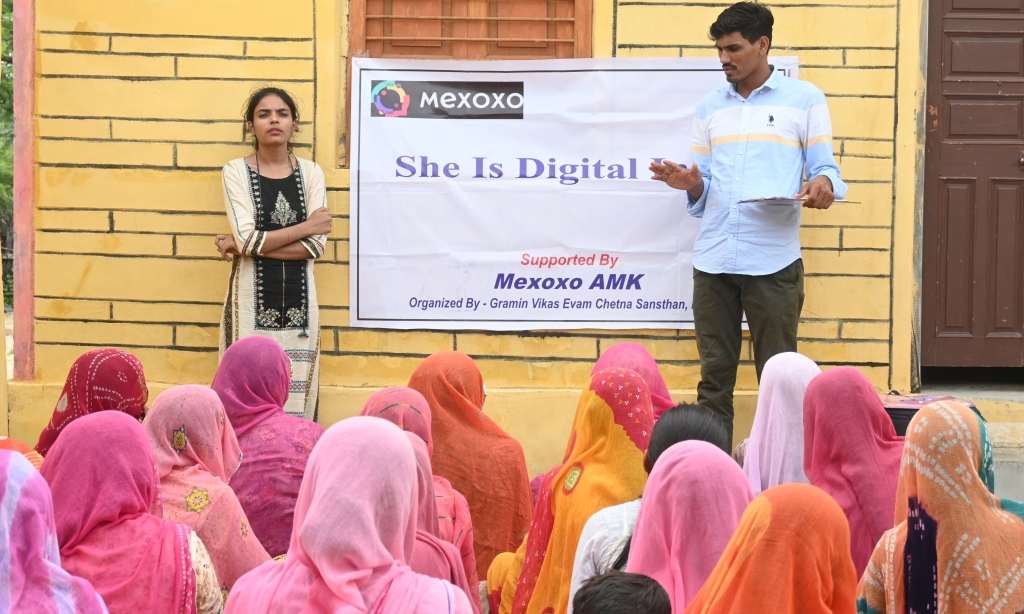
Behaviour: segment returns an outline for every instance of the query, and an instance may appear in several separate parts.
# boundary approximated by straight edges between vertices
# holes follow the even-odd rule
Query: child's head
[[[668,593],[652,578],[639,574],[612,571],[592,578],[585,582],[576,594],[573,603],[574,614],[671,614],[672,608]]]

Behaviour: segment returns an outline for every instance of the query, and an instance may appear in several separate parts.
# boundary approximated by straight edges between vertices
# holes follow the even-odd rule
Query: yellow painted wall
[[[486,410],[524,443],[532,474],[558,462],[577,398],[600,351],[620,340],[637,340],[651,349],[676,397],[691,400],[699,377],[699,361],[692,331],[580,331],[568,333],[392,332],[348,329],[348,172],[342,168],[348,3],[343,0],[216,0],[37,0],[36,382],[12,385],[11,434],[33,443],[49,416],[70,363],[82,352],[98,346],[122,346],[141,358],[155,393],[173,384],[211,381],[217,362],[217,326],[230,265],[217,259],[212,235],[228,232],[218,170],[228,160],[249,152],[242,142],[241,106],[253,85],[273,82],[297,94],[305,126],[296,141],[296,154],[315,159],[325,170],[336,225],[325,256],[316,266],[322,325],[321,420],[327,424],[354,413],[375,388],[404,383],[420,360],[434,351],[456,348],[475,357],[490,389]],[[906,387],[909,370],[909,312],[894,319],[903,288],[891,297],[893,269],[912,285],[909,248],[896,252],[900,263],[894,268],[892,244],[909,226],[894,228],[893,191],[896,116],[897,60],[896,4],[848,0],[845,7],[792,3],[776,9],[775,52],[801,56],[801,77],[815,82],[829,97],[838,159],[856,205],[840,205],[827,212],[805,212],[803,232],[807,298],[800,330],[800,350],[826,367],[848,364],[861,368],[879,388]],[[713,53],[705,31],[725,3],[713,6],[595,0],[594,56],[692,56]],[[757,384],[747,342],[739,379],[737,439],[749,430]],[[921,93],[908,95],[900,113],[916,113]],[[913,148],[917,132],[903,133],[903,146]],[[920,11],[904,16],[904,23],[920,21]]]

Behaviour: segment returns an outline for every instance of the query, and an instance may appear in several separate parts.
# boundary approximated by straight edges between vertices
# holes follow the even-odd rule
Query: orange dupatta
[[[444,351],[431,355],[419,365],[411,376],[408,387],[420,393],[427,401],[432,414],[431,427],[434,445],[432,463],[435,474],[448,480],[453,488],[464,495],[469,505],[473,526],[474,549],[479,575],[484,576],[495,555],[514,549],[520,542],[529,525],[532,508],[528,474],[523,450],[519,442],[509,435],[481,410],[485,396],[482,375],[473,360],[465,354],[453,351]]]
[[[751,502],[718,563],[696,597],[685,610],[685,614],[744,614],[755,612],[762,614],[854,614],[857,578],[850,550],[850,534],[848,522],[840,506],[824,490],[805,484],[790,483],[769,488]]]
[[[653,427],[653,408],[647,385],[639,374],[626,369],[607,369],[594,374],[578,404],[566,462],[545,475],[528,535],[516,552],[502,585],[500,614],[561,614],[567,611],[575,553],[584,526],[591,515],[602,509],[637,499],[642,494],[647,478],[642,459]]]

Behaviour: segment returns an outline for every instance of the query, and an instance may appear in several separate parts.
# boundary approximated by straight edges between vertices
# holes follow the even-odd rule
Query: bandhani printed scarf
[[[840,505],[847,517],[850,526],[852,555],[858,576],[862,574],[874,548],[884,532],[892,527],[904,438],[897,436],[894,427],[870,381],[857,369],[842,367],[822,373],[811,381],[804,396],[804,469],[810,483],[828,492]]]
[[[434,474],[448,480],[453,488],[464,495],[469,505],[472,517],[474,546],[478,572],[484,576],[495,555],[516,549],[529,525],[532,508],[527,467],[522,447],[481,410],[485,397],[482,375],[471,357],[459,352],[445,351],[430,356],[419,365],[411,376],[408,386],[423,395],[431,409],[434,446],[432,461]]]
[[[286,553],[291,536],[295,503],[309,456],[315,444],[324,431],[319,424],[286,414],[283,407],[288,397],[291,379],[289,359],[277,341],[261,336],[250,336],[233,343],[224,353],[212,386],[222,402],[243,454],[241,465],[229,482],[251,524],[252,530],[270,556],[276,557]]]
[[[142,365],[132,354],[115,349],[108,348],[86,352],[73,363],[50,422],[41,433],[35,450],[45,457],[61,432],[69,423],[83,416],[96,412],[110,410],[122,412],[138,420],[143,414],[149,394]]]
[[[886,613],[985,612],[1010,614],[1024,610],[1024,559],[1021,554],[1024,537],[1023,505],[995,497],[992,446],[986,427],[971,410],[958,403],[942,401],[928,405],[919,410],[908,427],[900,477],[903,517],[898,525],[884,534],[876,547],[858,589],[857,611],[872,614]]]
[[[769,488],[751,502],[720,559],[698,594],[686,609],[687,614],[853,614],[857,578],[849,548],[849,529],[844,513],[827,493],[811,485],[791,483]]]
[[[564,464],[548,473],[542,485],[528,535],[516,553],[501,587],[500,614],[561,614],[566,613],[576,548],[585,523],[594,513],[607,507],[635,500],[642,494],[648,476],[643,467],[643,456],[648,444],[654,422],[650,397],[645,380],[638,374],[627,369],[615,368],[600,371],[592,377],[578,404],[570,453]]]
[[[160,486],[150,445],[142,426],[134,419],[120,412],[105,411],[83,416],[66,427],[46,457],[41,472],[51,488],[62,565],[66,571],[89,581],[114,613],[143,612],[150,614],[193,614],[196,610],[196,577],[193,570],[189,544],[191,531],[188,527],[164,520]]]
[[[21,453],[0,450],[0,553],[4,556],[0,568],[0,611],[15,614],[106,614],[107,610],[101,598],[86,580],[71,575],[61,568],[51,497],[46,482]]]
[[[810,382],[821,373],[820,368],[809,358],[794,352],[785,352],[774,356],[767,361],[762,372],[758,394],[757,407],[750,437],[747,441],[744,453],[743,467],[755,496],[770,487],[785,483],[809,483],[804,471],[804,433],[803,414],[804,396]]]
[[[714,445],[703,441],[685,441],[672,445],[658,458],[645,488],[631,544],[626,571],[645,575],[654,579],[667,591],[675,614],[681,614],[703,585],[724,551],[753,495],[744,473],[731,457]]]
[[[591,376],[602,370],[610,368],[624,368],[635,372],[641,375],[649,388],[655,421],[666,411],[676,405],[671,396],[657,363],[645,347],[637,343],[631,342],[625,342],[613,345],[603,352],[592,370]]]
[[[157,397],[143,424],[151,444],[163,493],[165,519],[191,527],[198,535],[209,553],[223,591],[229,591],[239,577],[270,559],[260,542],[252,533],[248,520],[228,482],[242,460],[240,448],[217,394],[207,386],[187,385],[170,388]]]

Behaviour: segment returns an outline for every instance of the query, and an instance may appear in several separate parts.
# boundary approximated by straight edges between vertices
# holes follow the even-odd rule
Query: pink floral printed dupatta
[[[158,396],[145,420],[144,425],[152,447],[163,492],[165,519],[192,527],[206,546],[223,589],[229,591],[239,577],[270,559],[259,541],[252,533],[248,520],[228,482],[240,464],[241,454],[234,432],[227,420],[223,407],[216,393],[206,386],[188,385],[171,388]]]

